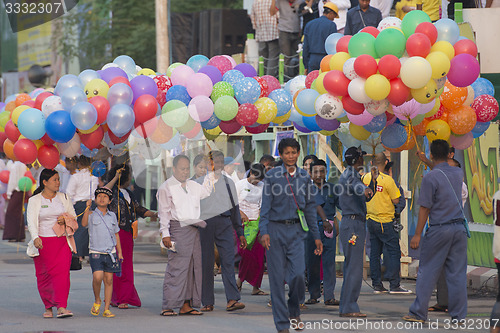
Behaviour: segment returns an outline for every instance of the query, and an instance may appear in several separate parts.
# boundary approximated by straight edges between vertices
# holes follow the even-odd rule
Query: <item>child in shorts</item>
[[[87,200],[87,207],[82,219],[82,224],[84,227],[88,225],[89,233],[89,251],[90,263],[93,274],[93,289],[95,301],[91,309],[91,314],[95,316],[99,315],[102,302],[100,297],[101,285],[104,280],[104,287],[105,303],[103,317],[110,318],[115,316],[109,309],[112,295],[113,279],[113,273],[120,273],[121,267],[120,263],[123,259],[119,236],[119,225],[115,214],[107,209],[108,205],[111,201],[112,197],[112,191],[104,186],[95,190],[95,201],[97,208],[92,212],[89,210],[93,200]]]

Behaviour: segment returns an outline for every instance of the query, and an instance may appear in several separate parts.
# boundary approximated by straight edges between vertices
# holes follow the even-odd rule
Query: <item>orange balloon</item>
[[[158,144],[162,144],[167,142],[172,138],[173,134],[173,128],[165,124],[165,123],[162,118],[163,117],[159,117],[156,128],[150,137],[152,141],[153,141]]]
[[[406,150],[410,150],[414,147],[416,143],[415,138],[415,133],[411,132],[410,131],[410,126],[405,126],[405,129],[407,133],[407,139],[405,143],[400,147],[398,149],[402,150],[400,151]]]
[[[5,111],[7,111],[11,112],[17,107],[15,101],[12,101],[8,103],[5,106]]]
[[[427,125],[430,121],[429,119],[425,118],[424,119],[420,124],[413,126],[413,128],[415,135],[421,136],[425,136],[425,130]]]
[[[18,160],[17,159],[14,153],[14,143],[8,139],[6,139],[3,144],[3,148],[4,152],[8,158],[14,161]]]
[[[449,116],[449,110],[445,108],[444,107],[441,115],[441,116],[438,118],[446,122],[448,122]]]
[[[25,102],[33,99],[27,94],[23,93],[21,93],[16,97],[15,102],[16,107],[21,105]]]
[[[476,124],[477,118],[476,114],[473,108],[469,106],[463,106],[449,111],[448,121],[451,131],[455,134],[461,135],[465,134],[469,132],[473,129]]]
[[[459,106],[463,105],[467,98],[468,92],[467,87],[456,87],[447,81],[445,82],[444,92],[440,95],[440,99],[441,103],[445,108],[452,109],[458,108]]]
[[[322,60],[320,63],[320,68],[322,72],[327,72],[331,70],[330,67],[330,60],[332,57],[332,55],[326,55]]]

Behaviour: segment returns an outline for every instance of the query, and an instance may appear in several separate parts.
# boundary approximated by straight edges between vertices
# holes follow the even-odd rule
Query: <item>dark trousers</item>
[[[299,71],[299,57],[297,52],[300,39],[299,33],[293,33],[289,32],[279,31],[279,42],[280,50],[284,55],[284,66],[285,82],[293,78],[298,75]]]
[[[278,39],[274,40],[262,42],[260,41],[258,42],[259,48],[259,56],[262,56],[264,59],[264,70],[265,74],[271,76],[278,77],[279,58],[280,52],[280,45]]]

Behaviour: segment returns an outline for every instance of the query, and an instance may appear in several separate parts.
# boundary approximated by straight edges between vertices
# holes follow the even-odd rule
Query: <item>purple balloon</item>
[[[295,128],[301,132],[304,133],[311,133],[312,131],[306,128],[299,125],[295,122],[293,122]]]
[[[480,71],[480,66],[478,60],[470,54],[465,53],[457,55],[451,59],[451,66],[449,71],[447,75],[447,78],[451,84],[457,87],[466,87],[471,84],[475,82],[479,75]]]
[[[99,73],[101,77],[105,82],[109,84],[110,81],[114,78],[119,76],[124,77],[128,79],[126,72],[122,69],[118,67],[109,67],[101,71],[99,71]]]
[[[257,76],[257,72],[255,68],[251,65],[247,63],[242,63],[235,66],[234,69],[239,71],[245,75],[245,77],[253,77]]]
[[[148,94],[148,95],[157,96],[158,92],[158,88],[157,85],[153,79],[144,75],[140,75],[130,80],[130,84],[133,92],[133,99],[132,103],[134,103],[140,96]]]
[[[209,65],[205,65],[207,66],[204,66],[198,70],[198,73],[202,73],[207,75],[208,76],[209,76],[212,81],[213,84],[218,83],[216,82],[222,81],[222,75],[220,71],[217,67]]]
[[[323,118],[318,115],[316,115],[316,122],[318,126],[324,130],[329,131],[333,131],[337,129],[340,125],[340,122],[336,119],[328,120]]]

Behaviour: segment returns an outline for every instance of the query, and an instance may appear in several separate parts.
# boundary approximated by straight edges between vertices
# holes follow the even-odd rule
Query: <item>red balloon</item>
[[[45,134],[40,140],[46,145],[51,145],[55,144],[55,141],[51,139],[48,135],[49,134]]]
[[[385,76],[388,80],[391,80],[395,78],[400,74],[401,64],[399,59],[395,56],[391,54],[388,54],[379,59],[378,66],[379,73]]]
[[[4,142],[7,138],[7,136],[5,132],[0,132],[0,152],[3,152],[3,144]]]
[[[90,150],[96,149],[98,147],[102,140],[104,135],[104,131],[100,125],[94,132],[87,134],[79,134],[81,142],[86,147]]]
[[[131,85],[128,79],[124,77],[120,76],[116,76],[118,77],[114,77],[109,83],[109,87],[117,83],[123,83],[131,87]]]
[[[25,164],[29,164],[34,162],[37,158],[37,148],[35,144],[31,140],[27,139],[19,139],[14,145],[14,154],[19,161]]]
[[[161,107],[166,103],[166,93],[170,87],[174,86],[173,85],[170,78],[165,75],[159,75],[161,76],[156,76],[153,78],[157,85],[158,89],[158,93],[156,97],[157,100]]]
[[[30,171],[26,171],[24,175],[24,176],[30,178],[34,184],[35,180],[31,172]]]
[[[414,33],[408,37],[406,44],[406,50],[409,56],[411,57],[415,56],[419,56],[425,58],[429,53],[431,49],[431,43],[429,39],[426,34],[420,33]]]
[[[397,78],[390,80],[390,85],[391,87],[389,95],[387,96],[387,100],[393,105],[398,106],[403,104],[407,99],[410,95],[411,91],[410,90],[403,82],[400,78]]]
[[[372,75],[377,73],[377,63],[375,59],[371,56],[367,54],[364,54],[357,57],[354,62],[354,69],[356,73],[357,74],[361,77],[363,78],[367,78],[371,76]]]
[[[313,70],[315,71],[311,71],[306,77],[305,81],[305,85],[307,89],[310,89],[313,82],[319,75],[319,70]]]
[[[332,70],[327,72],[323,79],[323,83],[324,87],[331,95],[336,96],[348,96],[348,87],[350,80],[346,77],[342,71],[336,70]]]
[[[46,98],[47,98],[53,95],[53,93],[49,92],[42,92],[37,96],[35,100],[35,104],[34,108],[36,108],[39,110],[41,110],[42,104]]]
[[[438,110],[433,116],[424,119],[432,120],[441,119],[442,115],[448,112],[448,110],[442,105],[441,104]]]
[[[261,90],[261,95],[258,97],[268,97],[270,93],[269,87],[267,82],[266,79],[265,79],[261,77],[252,77],[256,80],[257,80],[260,86]]]
[[[364,105],[355,101],[349,96],[344,96],[342,99],[342,103],[345,110],[347,112],[351,114],[356,115],[362,114],[365,109]]]
[[[133,110],[135,115],[135,123],[144,123],[150,119],[155,117],[158,110],[158,103],[155,97],[146,94],[141,96],[135,101]]]
[[[432,45],[435,43],[438,37],[438,32],[436,27],[430,22],[423,22],[419,24],[418,24],[415,30],[415,33],[421,33],[427,36],[429,39]]]
[[[43,167],[49,169],[53,169],[58,165],[60,156],[58,149],[55,146],[51,145],[42,145],[38,150],[38,160]]]
[[[359,32],[365,32],[370,34],[376,38],[380,32],[376,27],[370,26],[368,26],[364,28]]]
[[[264,124],[253,127],[247,126],[245,128],[247,131],[248,132],[252,134],[257,134],[265,132],[269,126],[269,124]]]
[[[472,55],[473,57],[477,57],[478,50],[476,44],[471,40],[467,39],[463,39],[458,41],[454,44],[455,54],[456,55],[460,54],[465,53]]]
[[[27,100],[29,101],[25,101],[22,105],[25,105],[31,107],[29,108],[34,108],[35,106],[35,100]]]
[[[219,125],[220,128],[224,133],[229,134],[233,134],[237,132],[241,129],[242,126],[235,120],[237,119],[233,119],[229,121],[221,121],[221,123]]]
[[[0,181],[3,183],[7,184],[9,179],[10,172],[7,170],[4,170],[0,171]]]
[[[155,117],[143,123],[135,123],[135,128],[137,132],[141,137],[146,138],[152,135],[156,129],[158,125],[158,119],[159,118]]]
[[[10,119],[6,124],[5,127],[5,134],[6,134],[8,139],[14,143],[17,141],[21,134],[20,133],[18,129]]]
[[[340,38],[337,43],[336,47],[336,51],[339,52],[344,52],[348,53],[348,46],[349,42],[352,37],[351,35],[347,35],[345,36]]]
[[[486,95],[481,95],[475,98],[471,106],[475,110],[477,117],[477,121],[484,122],[488,122],[494,119],[497,115],[499,111],[499,105],[496,99],[492,96],[484,94]]]
[[[117,144],[119,144],[125,142],[128,138],[131,132],[130,130],[128,133],[121,137],[117,137],[116,135],[111,132],[113,131],[108,130],[108,135],[112,143]]]
[[[97,124],[101,124],[106,120],[110,107],[110,105],[107,99],[101,96],[95,96],[89,100],[89,104],[90,103],[94,106],[97,111],[98,116],[97,119]]]
[[[248,126],[252,125],[257,121],[259,114],[257,107],[255,105],[248,103],[244,103],[239,106],[237,115],[236,115],[235,119],[240,125],[244,126]]]
[[[269,93],[277,89],[281,89],[281,85],[279,81],[274,76],[266,75],[265,75],[261,77],[264,79],[265,79],[268,85],[269,91]]]

